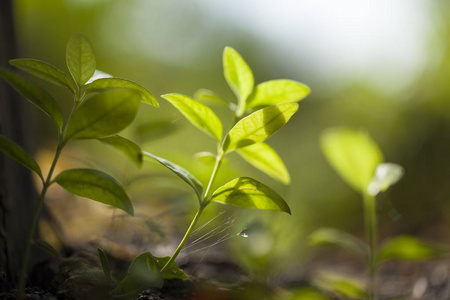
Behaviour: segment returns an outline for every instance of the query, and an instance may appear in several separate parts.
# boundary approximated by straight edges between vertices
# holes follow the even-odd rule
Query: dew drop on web
[[[243,229],[242,231],[237,234],[244,238],[247,238],[249,236],[246,230],[247,229]]]

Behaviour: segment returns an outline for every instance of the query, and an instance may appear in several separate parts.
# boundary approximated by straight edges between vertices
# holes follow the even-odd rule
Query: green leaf
[[[236,50],[230,47],[225,47],[223,55],[223,61],[224,75],[227,82],[229,86],[233,91],[238,99],[238,107],[235,115],[241,116],[245,109],[245,103],[247,98],[251,93],[253,89],[254,85],[254,79],[253,74],[250,68],[245,61]]]
[[[377,166],[374,176],[368,187],[368,193],[373,196],[376,196],[378,193],[386,191],[389,187],[399,181],[403,177],[404,173],[404,168],[398,164],[390,163],[382,163]]]
[[[214,201],[220,203],[245,208],[249,208],[263,210],[269,210],[282,211],[291,214],[290,208],[280,195],[267,186],[251,178],[244,177],[240,177],[229,182],[216,190],[211,196],[210,201]]]
[[[180,279],[184,281],[188,280],[188,276],[186,274],[183,270],[179,268],[178,264],[174,261],[168,266],[168,267],[162,274],[162,275],[164,279]],[[158,266],[160,270],[162,269],[169,260],[171,258],[168,256],[164,257],[155,257]]]
[[[54,120],[60,131],[63,123],[63,116],[60,108],[57,103],[51,95],[44,90],[22,77],[16,74],[5,69],[0,67],[0,76],[6,81],[17,91],[23,96],[43,111]]]
[[[281,182],[286,185],[290,183],[290,176],[288,171],[285,165],[282,160],[274,149],[268,145],[264,143],[257,143],[237,150],[237,153],[245,160],[256,168],[267,174],[269,176]]]
[[[129,268],[126,276],[119,284],[116,290],[114,290],[114,293],[117,294],[121,292],[130,296],[139,293],[144,290],[150,288],[161,288],[163,285],[163,278],[160,272],[156,259],[149,251],[145,253],[141,254],[134,259]]]
[[[152,158],[156,160],[164,166],[173,172],[184,181],[193,188],[197,195],[199,200],[203,199],[202,198],[203,187],[200,181],[196,178],[188,171],[180,166],[177,165],[167,160],[145,151],[143,153],[144,157],[147,156]]]
[[[101,138],[98,140],[113,147],[120,151],[127,156],[139,167],[141,167],[143,162],[141,149],[138,145],[131,141],[125,138],[118,135],[115,135],[107,137]]]
[[[214,112],[210,108],[203,104],[195,100],[183,95],[179,94],[166,94],[161,97],[168,101],[176,108],[195,126],[207,134],[215,138],[220,143],[222,136],[222,125],[220,120]]]
[[[60,257],[60,256],[57,250],[51,245],[45,241],[43,240],[37,240],[35,243],[36,246],[45,252],[55,257]]]
[[[431,246],[425,243],[414,237],[404,235],[406,236],[399,236],[391,239],[385,242],[378,251],[377,258],[378,263],[380,263],[391,260],[409,261],[420,260],[424,260],[439,257],[450,252]]]
[[[140,101],[139,94],[131,90],[114,90],[94,95],[93,97],[83,102],[73,114],[67,127],[65,139],[79,139],[100,138],[114,134],[122,130],[130,124],[134,119],[138,109]]]
[[[44,181],[44,179],[40,168],[36,161],[30,156],[18,145],[3,135],[0,134],[0,151],[14,160],[38,174],[42,181]]]
[[[228,102],[217,95],[212,91],[207,89],[201,89],[197,90],[194,94],[194,98],[197,100],[207,104],[214,105],[223,105],[228,106],[229,104]]]
[[[343,231],[335,229],[329,228],[320,228],[315,231],[309,236],[309,240],[311,244],[315,245],[328,246],[338,246],[354,252],[358,254],[363,257],[367,257],[368,250],[366,245],[361,241],[353,236]]]
[[[322,150],[331,165],[340,176],[345,181],[353,188],[359,192],[366,193],[367,188],[373,177],[376,168],[383,160],[383,154],[377,145],[369,135],[364,131],[342,127],[329,129],[323,132],[321,136],[321,144]]]
[[[253,144],[262,142],[268,138],[287,123],[292,116],[298,109],[298,103],[284,103],[265,108],[257,111],[243,118],[238,122],[234,126],[229,132],[224,142],[223,149],[226,153],[236,149],[245,147]]]
[[[328,291],[338,295],[346,299],[363,299],[365,294],[364,284],[358,280],[344,276],[330,273],[323,272],[317,276],[314,280],[314,285],[326,291]]]
[[[143,87],[136,83],[132,81],[126,79],[118,78],[102,78],[93,81],[86,85],[86,93],[96,92],[100,92],[109,89],[130,89],[138,91],[140,94],[140,100],[145,103],[159,108],[159,104],[155,97]]]
[[[108,286],[111,285],[112,279],[110,267],[108,259],[106,254],[101,248],[97,248],[101,264],[103,272],[105,276],[106,281]]]
[[[213,153],[209,152],[199,152],[195,154],[194,155],[194,159],[202,163],[210,166],[214,166],[215,162],[216,164],[217,157],[218,156]],[[222,165],[224,162],[225,161],[222,161]]]
[[[314,288],[308,287],[302,287],[294,290],[293,294],[287,299],[290,300],[331,300],[327,297],[321,292]]]
[[[73,78],[78,84],[79,86],[83,86],[92,76],[95,72],[96,64],[94,53],[92,47],[90,43],[84,35],[78,34],[74,34],[69,40],[67,44],[66,51],[66,62],[69,70]]]
[[[268,81],[258,84],[251,94],[247,100],[247,108],[254,108],[264,106],[275,105],[280,103],[291,102],[297,102],[303,99],[310,94],[310,90],[307,86],[295,81],[282,79],[280,80],[272,80]]]
[[[10,64],[32,75],[36,76],[40,78],[48,81],[59,86],[65,87],[74,92],[75,88],[73,83],[69,77],[63,72],[52,65],[42,61],[33,59],[27,59],[23,58],[21,59],[13,59],[9,61]]]
[[[76,195],[94,200],[123,210],[132,216],[134,214],[132,205],[129,198],[124,189],[114,178],[107,174],[97,170],[89,169],[71,169],[62,172],[53,180],[68,191]]]

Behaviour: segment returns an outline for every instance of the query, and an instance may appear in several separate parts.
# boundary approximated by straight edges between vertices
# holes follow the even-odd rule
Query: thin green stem
[[[365,224],[366,236],[369,247],[368,264],[369,269],[368,300],[377,300],[376,285],[376,276],[377,270],[376,255],[377,233],[377,225],[376,204],[375,197],[365,194],[364,197],[364,212]]]
[[[219,169],[223,160],[225,154],[224,154],[222,150],[219,150],[219,153],[216,159],[216,161],[211,175],[206,189],[204,193],[203,200],[202,202],[207,200],[209,196],[211,188],[212,188],[214,181],[217,175]]]
[[[62,150],[65,144],[59,143],[50,169],[46,179],[43,186],[41,193],[38,200],[37,206],[34,212],[30,231],[28,235],[23,258],[21,270],[19,278],[18,293],[18,299],[23,299],[26,285],[27,271],[29,263],[31,251],[32,246],[40,215],[48,188],[51,184],[51,178]]]
[[[199,219],[204,208],[204,206],[200,206],[200,207],[193,219],[189,227],[180,243],[173,254],[168,261],[161,270],[162,271],[159,272],[164,273],[167,269],[173,262],[181,251],[188,239],[196,224]]]

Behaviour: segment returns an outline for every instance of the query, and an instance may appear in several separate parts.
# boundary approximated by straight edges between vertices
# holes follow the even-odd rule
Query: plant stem
[[[377,270],[376,257],[377,231],[377,227],[376,204],[375,197],[368,195],[366,192],[364,195],[364,212],[365,224],[366,236],[369,247],[368,263],[369,271],[368,300],[377,300],[376,285],[376,274]]]
[[[188,239],[190,235],[201,215],[204,209],[209,203],[207,201],[212,186],[222,162],[224,157],[224,154],[220,148],[219,153],[216,159],[216,161],[211,175],[206,189],[202,200],[201,200],[199,209],[193,219],[183,238],[173,254],[172,255],[169,260],[159,272],[164,273],[167,269],[173,262],[181,251]]]
[[[27,271],[29,263],[31,251],[32,246],[40,215],[48,188],[51,184],[51,178],[62,150],[64,146],[64,143],[59,143],[50,169],[46,179],[43,186],[41,193],[38,200],[37,206],[34,212],[31,227],[27,240],[23,257],[21,271],[19,276],[18,295],[18,299],[23,299],[26,285]]]
[[[173,262],[181,251],[188,239],[197,222],[199,219],[202,212],[204,208],[205,207],[201,206],[194,217],[189,227],[180,243],[175,251],[172,255],[169,260],[159,272],[164,273],[166,270]]]

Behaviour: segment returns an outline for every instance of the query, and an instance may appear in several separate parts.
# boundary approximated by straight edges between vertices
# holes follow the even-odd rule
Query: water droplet
[[[247,238],[249,236],[246,230],[247,229],[243,229],[242,231],[237,234],[244,238]]]

